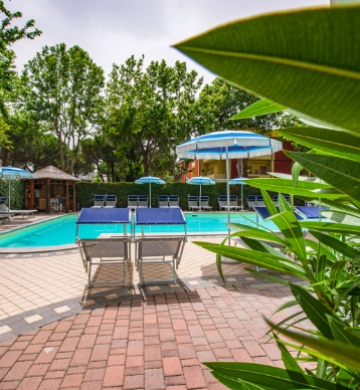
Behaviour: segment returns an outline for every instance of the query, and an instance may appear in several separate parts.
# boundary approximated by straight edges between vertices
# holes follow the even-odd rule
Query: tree
[[[26,107],[32,114],[33,119],[41,123],[46,132],[52,133],[57,137],[60,154],[60,165],[62,170],[72,174],[76,162],[81,140],[88,136],[99,120],[102,99],[101,94],[104,81],[103,70],[92,61],[87,52],[75,45],[67,51],[64,43],[51,47],[45,46],[42,51],[26,64],[22,77],[24,82],[29,83],[29,91],[26,97],[27,103]]]
[[[134,180],[140,173],[147,174],[162,175],[170,171],[178,180],[175,149],[177,144],[181,142],[191,135],[198,121],[198,114],[196,105],[197,95],[202,83],[202,79],[197,79],[197,72],[187,72],[186,64],[177,62],[174,67],[168,66],[165,61],[151,63],[145,71],[143,67],[143,57],[137,61],[132,55],[123,66],[114,65],[107,87],[107,105],[106,123],[104,130],[110,143],[116,146],[116,154],[122,167],[125,177],[130,180]]]
[[[14,20],[22,17],[22,13],[18,11],[13,13],[8,10],[4,5],[4,1],[0,1],[0,11],[3,15],[2,22],[0,28],[0,112],[5,116],[8,114],[4,102],[3,90],[8,91],[12,89],[12,79],[15,73],[14,68],[14,63],[15,55],[14,51],[9,48],[10,45],[19,40],[24,38],[33,39],[41,34],[41,31],[37,29],[29,31],[35,25],[35,21],[32,19],[26,22],[24,27],[20,28],[17,26],[11,26]]]

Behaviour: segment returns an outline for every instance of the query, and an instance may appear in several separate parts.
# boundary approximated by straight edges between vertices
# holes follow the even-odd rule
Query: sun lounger
[[[201,206],[200,208],[204,210],[210,211],[212,210],[212,206],[209,205],[209,196],[201,196],[200,201],[200,206]]]
[[[255,206],[255,211],[264,219],[265,219],[271,216],[269,212],[265,206],[259,206],[261,207]],[[296,209],[294,213],[294,214],[297,219],[299,220],[303,220],[304,218],[303,216],[296,212]]]
[[[94,195],[94,202],[93,206],[90,207],[92,208],[100,208],[104,207],[105,203],[105,195]]]
[[[257,195],[256,198],[256,206],[259,207],[266,207],[265,203],[263,199],[263,196],[261,195]]]
[[[249,209],[253,209],[254,210],[255,205],[256,207],[256,195],[248,195],[247,198],[247,204]]]
[[[9,222],[11,221],[11,217],[10,217],[9,213],[0,212],[0,224],[5,224],[3,223]]]
[[[96,209],[90,208],[83,208],[81,211],[77,220],[77,228],[76,235],[78,245],[85,270],[88,274],[88,287],[101,284],[106,284],[125,283],[126,269],[131,264],[130,238],[126,232],[126,225],[131,222],[130,210],[126,208],[100,208]],[[87,224],[124,224],[124,234],[121,236],[112,236],[105,238],[79,238],[79,226]],[[122,266],[122,280],[106,280],[95,282],[92,281],[92,267],[96,265],[103,266]],[[111,272],[112,276],[115,273]]]
[[[3,214],[7,214],[11,216],[21,215],[24,218],[29,218],[35,214],[38,210],[34,209],[35,210],[13,210],[8,208],[8,206],[3,203],[0,203],[0,212]]]
[[[170,195],[169,198],[169,207],[179,207],[179,196],[177,195]]]
[[[128,203],[127,208],[132,209],[136,209],[138,206],[138,195],[128,195]]]
[[[230,195],[230,209],[232,209],[236,211],[236,210],[240,210],[241,208],[242,207],[238,205],[238,197],[235,195]]]
[[[169,207],[169,199],[168,195],[159,195],[158,198],[158,207],[160,208]]]
[[[135,239],[136,267],[140,274],[140,283],[144,286],[144,265],[152,264],[155,266],[161,264],[171,264],[172,268],[172,278],[147,279],[146,282],[177,282],[176,270],[180,263],[186,239],[186,221],[180,207],[174,208],[150,209],[136,209],[135,216],[135,226],[142,226],[142,236]],[[184,225],[184,234],[181,235],[145,236],[143,230],[144,226],[153,225]],[[160,271],[155,274],[160,274]]]
[[[321,216],[320,210],[319,206],[295,206],[296,211],[305,217],[307,219],[319,219]],[[324,210],[328,209],[328,207],[322,207],[322,210]]]
[[[198,196],[194,196],[188,195],[188,207],[189,211],[199,210],[198,200]]]
[[[149,207],[148,196],[146,195],[139,195],[138,198],[138,206],[136,207],[141,208],[147,208]]]
[[[117,199],[116,195],[106,195],[105,198],[105,204],[104,208],[114,208],[116,207]]]

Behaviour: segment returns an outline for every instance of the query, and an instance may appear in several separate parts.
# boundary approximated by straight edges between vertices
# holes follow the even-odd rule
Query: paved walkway
[[[288,288],[255,277],[245,271],[243,264],[223,264],[228,286],[223,287],[215,265],[215,255],[195,245],[192,238],[186,245],[183,258],[178,271],[178,283],[151,285],[140,289],[138,275],[133,265],[127,276],[125,287],[107,286],[88,289],[86,285],[87,278],[77,250],[27,254],[0,254],[0,389],[52,390],[61,389],[95,390],[100,389],[167,389],[172,390],[195,389],[224,389],[201,363],[207,361],[249,361],[281,366],[279,353],[274,343],[269,342],[265,334],[267,329],[261,315],[270,316],[279,305],[291,298]],[[101,269],[96,269],[93,276],[96,281],[109,277]],[[197,237],[197,239],[220,242],[224,237]],[[153,269],[149,266],[145,278],[152,277]],[[170,272],[165,267],[161,272]]]

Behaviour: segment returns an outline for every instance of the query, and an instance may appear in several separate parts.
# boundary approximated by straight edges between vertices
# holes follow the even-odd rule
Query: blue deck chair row
[[[233,210],[240,210],[241,208],[242,207],[238,205],[238,197],[235,195],[230,195],[229,198],[230,204],[229,202],[229,207],[230,211]],[[218,200],[219,208],[221,212],[222,209],[227,210],[228,207],[227,202],[227,195],[219,195]]]
[[[248,195],[247,198],[248,209],[254,209],[254,207],[265,207],[265,205],[264,200],[262,195]],[[272,198],[273,201],[276,206],[278,205],[278,195],[274,195]],[[285,199],[289,202],[290,202],[290,196],[288,195],[283,195]]]
[[[206,195],[201,196],[200,201],[198,196],[188,195],[188,209],[191,211],[199,211],[203,210],[210,211],[212,210],[212,206],[209,205],[209,196],[204,196]]]
[[[149,206],[148,196],[146,195],[128,195],[128,201],[127,208],[131,209],[142,208],[148,208]]]
[[[116,207],[117,199],[116,195],[94,195],[94,203],[92,207],[93,208],[114,208]]]
[[[139,272],[141,286],[145,283],[172,282],[177,282],[176,270],[179,266],[187,237],[186,228],[187,223],[181,209],[177,207],[164,209],[139,208],[135,209],[135,218],[131,219],[131,210],[125,208],[107,209],[101,208],[97,209],[83,208],[80,213],[77,222],[76,237],[85,270],[88,274],[88,287],[95,285],[119,283],[126,284],[126,271],[130,270],[131,260],[131,243],[135,242],[135,262],[136,268]],[[105,224],[123,225],[123,234],[117,234],[105,233],[96,238],[81,238],[80,229],[81,225]],[[182,225],[184,229],[184,234],[156,236],[158,237],[144,235],[143,227],[152,225]],[[150,279],[154,272],[147,272],[148,266],[158,267],[158,271],[155,275],[161,277],[157,279]],[[115,267],[106,274],[101,271],[103,266]],[[135,238],[135,226],[141,227],[141,235]],[[127,232],[129,223],[135,225],[130,237]],[[115,271],[122,269],[122,278],[113,279],[119,274]],[[106,275],[111,275],[112,280],[104,279]],[[94,273],[92,269],[95,265],[99,266]],[[171,274],[167,269],[169,264],[171,265]]]
[[[160,208],[175,207],[179,207],[179,196],[177,195],[159,195],[158,198],[158,207]]]

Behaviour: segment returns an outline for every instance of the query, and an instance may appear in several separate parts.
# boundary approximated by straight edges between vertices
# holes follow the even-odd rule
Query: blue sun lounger
[[[92,208],[100,208],[104,207],[105,203],[105,195],[94,195],[94,202],[93,206],[90,207]]]
[[[147,282],[177,282],[176,270],[180,262],[187,237],[186,226],[187,222],[181,209],[177,206],[176,208],[136,209],[135,214],[135,226],[141,226],[141,237],[135,238],[136,267],[140,274],[140,282],[142,287],[144,284],[144,264],[164,264],[168,263],[172,264],[172,272],[173,278],[169,279],[148,279]],[[144,235],[144,227],[152,225],[182,225],[184,228],[184,235],[177,235],[147,236]]]
[[[254,208],[257,214],[257,216],[259,215],[264,219],[265,219],[271,216],[269,212],[266,207],[261,207],[255,206]],[[299,220],[303,220],[304,218],[303,216],[299,214],[295,211],[294,213],[295,217]]]
[[[300,214],[305,216],[306,219],[317,219],[321,218],[321,214],[319,206],[295,206],[295,208]],[[328,207],[324,207],[324,205],[321,210],[323,211],[324,210],[328,209]]]
[[[131,222],[131,210],[127,208],[83,208],[80,213],[76,222],[76,238],[85,270],[88,274],[88,287],[101,284],[111,284],[120,283],[125,284],[126,266],[129,267],[131,262],[130,239],[126,232],[126,225]],[[123,235],[116,235],[104,238],[103,237],[93,238],[79,238],[79,225],[93,225],[95,224],[123,224]],[[92,265],[110,266],[122,264],[122,280],[116,280],[96,282],[92,282]]]

